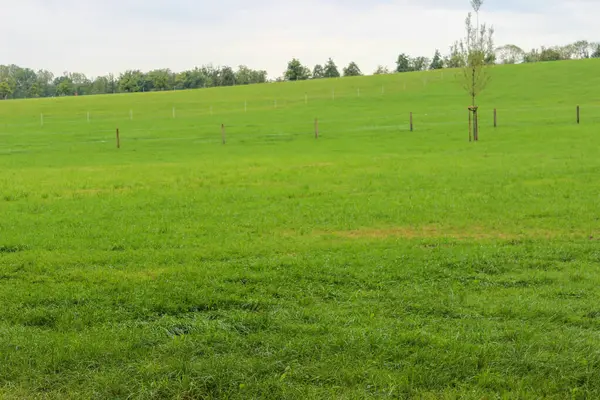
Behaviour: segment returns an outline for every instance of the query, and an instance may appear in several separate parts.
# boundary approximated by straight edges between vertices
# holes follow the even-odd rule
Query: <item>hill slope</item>
[[[492,82],[482,98],[482,134],[480,143],[467,142],[467,98],[450,71],[177,92],[0,102],[0,387],[0,398],[476,398],[595,398],[600,396],[598,344],[600,282],[597,205],[599,190],[599,60],[495,67]],[[492,108],[498,108],[500,127],[492,128]],[[575,104],[582,106],[582,124],[575,124]],[[408,132],[408,114],[414,112],[415,132]],[[320,139],[314,139],[314,117],[319,117]],[[115,128],[121,132],[121,149],[115,149]],[[221,123],[226,129],[227,145],[221,145]]]

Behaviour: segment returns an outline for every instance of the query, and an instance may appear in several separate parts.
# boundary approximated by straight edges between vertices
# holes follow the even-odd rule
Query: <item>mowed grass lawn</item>
[[[493,68],[493,81],[481,99],[481,141],[468,143],[466,97],[451,71],[161,93],[0,102],[0,399],[290,398],[468,398],[600,398],[600,224],[599,220],[600,168],[600,61],[593,60]],[[492,108],[498,108],[499,128],[492,129]],[[415,132],[408,131],[408,113],[414,112]],[[576,125],[575,106],[582,105],[582,123]],[[320,139],[314,139],[314,117],[319,118]],[[121,149],[115,147],[115,128],[120,127]],[[227,145],[221,145],[221,123],[225,124]]]

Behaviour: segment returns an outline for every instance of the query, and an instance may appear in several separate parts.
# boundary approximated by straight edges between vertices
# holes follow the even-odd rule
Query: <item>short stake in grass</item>
[[[471,111],[469,108],[468,119],[468,125],[469,129],[468,133],[469,137],[469,142],[473,141],[472,140],[472,134],[471,136],[472,128],[472,122],[471,115]]]
[[[120,149],[120,139],[119,128],[117,128],[116,131],[116,143],[117,149]]]
[[[226,140],[225,125],[223,124],[221,124],[221,128],[222,144],[224,145],[226,144]]]
[[[413,114],[411,111],[410,116],[410,131],[412,132],[414,131],[413,118]]]
[[[578,104],[576,109],[577,119],[577,124],[580,124],[580,107]]]
[[[473,133],[472,137],[474,142],[478,141],[479,136],[478,119],[478,107],[476,106],[471,106],[467,108],[472,115],[472,129]],[[471,139],[471,116],[469,119],[469,136]]]
[[[318,139],[319,135],[318,120],[319,119],[315,118],[315,139]]]
[[[474,139],[475,141],[479,141],[479,129],[478,118],[478,114],[476,111],[474,114]]]
[[[497,126],[497,109],[494,109],[494,128],[498,127]]]
[[[479,139],[479,133],[478,114],[478,107],[472,107],[473,115],[473,139],[476,143]]]

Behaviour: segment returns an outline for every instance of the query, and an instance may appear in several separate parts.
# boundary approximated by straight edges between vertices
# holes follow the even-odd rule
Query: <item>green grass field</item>
[[[600,187],[600,60],[494,67],[493,80],[481,99],[481,142],[468,143],[467,120],[468,98],[450,71],[405,74],[176,92],[0,102],[0,399],[325,398],[348,399],[380,398],[467,399],[523,398],[588,399],[600,397],[600,224],[598,211]],[[499,128],[492,128],[492,108],[498,108]],[[575,105],[582,105],[581,125],[575,123]],[[409,132],[408,113],[414,112],[415,132]],[[314,139],[314,118],[319,118],[320,139]],[[221,123],[226,125],[227,145],[221,145]],[[121,150],[115,147],[115,128],[121,132]]]

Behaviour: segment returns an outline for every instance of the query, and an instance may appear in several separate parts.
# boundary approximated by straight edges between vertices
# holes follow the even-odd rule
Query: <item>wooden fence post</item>
[[[471,113],[472,113],[470,109],[469,110],[469,142],[472,142],[472,120]]]
[[[495,107],[494,112],[494,128],[498,127],[497,126],[497,110]]]
[[[474,141],[478,141],[479,139],[479,132],[478,117],[477,110],[474,111],[473,120],[473,133]]]

